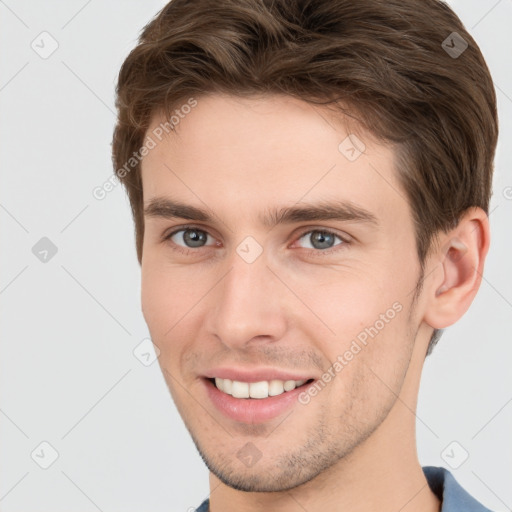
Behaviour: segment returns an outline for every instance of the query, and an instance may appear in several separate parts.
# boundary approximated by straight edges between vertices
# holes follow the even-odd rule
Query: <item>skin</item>
[[[354,161],[349,161],[337,148],[342,141],[358,127],[337,121],[332,111],[283,95],[242,98],[218,94],[198,97],[198,105],[179,122],[176,132],[166,135],[142,161],[144,205],[159,196],[207,209],[215,215],[212,223],[146,216],[142,264],[142,310],[154,343],[160,348],[159,363],[176,406],[210,472],[210,511],[315,511],[335,510],[400,512],[440,511],[439,499],[430,491],[417,457],[415,431],[417,396],[426,351],[433,328],[448,327],[465,313],[478,289],[489,244],[489,230],[485,213],[479,207],[468,210],[455,230],[440,234],[439,242],[427,260],[421,293],[415,295],[420,277],[412,213],[394,169],[394,148],[374,140],[370,134],[358,128],[356,133],[367,149]],[[212,365],[251,368],[264,366],[301,372],[319,379],[350,346],[352,341],[398,301],[402,308],[308,404],[296,403],[280,417],[259,425],[236,422],[223,416],[210,401],[199,376]],[[278,225],[271,229],[261,224],[258,217],[268,209],[333,199],[350,201],[375,215],[378,225],[357,221],[320,220]],[[182,230],[165,242],[163,236],[191,224],[208,236],[202,246],[189,246],[189,255],[178,251],[188,246]],[[249,235],[261,245],[263,253],[251,264],[240,257],[235,248]],[[262,456],[249,468],[235,454],[250,441]],[[329,255],[310,236],[326,228],[349,242],[333,237]],[[147,134],[166,118],[155,115]]]

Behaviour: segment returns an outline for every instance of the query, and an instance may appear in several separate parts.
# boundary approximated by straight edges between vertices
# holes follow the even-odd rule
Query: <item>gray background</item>
[[[132,221],[125,193],[119,185],[101,201],[94,198],[91,191],[111,176],[110,145],[114,123],[114,83],[121,63],[134,44],[141,28],[166,3],[162,1],[81,0],[47,2],[0,0],[0,146],[0,216],[3,238],[0,264],[1,338],[0,377],[0,508],[1,512],[136,511],[185,511],[197,505],[208,495],[208,475],[175,409],[156,362],[146,367],[132,352],[149,335],[140,310],[140,272],[135,253]],[[512,287],[510,221],[512,213],[512,66],[512,0],[461,0],[450,2],[480,46],[493,73],[499,104],[501,137],[498,148],[491,213],[492,243],[480,291],[468,314],[446,332],[425,366],[417,416],[417,440],[421,465],[461,466],[451,469],[459,483],[492,510],[512,510],[512,388],[511,365]],[[46,30],[58,44],[56,52],[44,59],[30,46],[34,40],[39,52],[51,50],[51,36],[38,36]],[[41,262],[32,250],[44,257],[48,241],[39,242],[46,236],[58,251]],[[40,444],[47,441],[59,456],[46,470],[39,466],[52,462],[52,449]]]

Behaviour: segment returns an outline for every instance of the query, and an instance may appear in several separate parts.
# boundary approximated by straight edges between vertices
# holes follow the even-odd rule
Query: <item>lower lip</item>
[[[236,421],[250,424],[261,423],[275,418],[281,414],[297,401],[299,395],[313,383],[314,381],[278,395],[262,399],[242,398],[235,398],[219,390],[210,380],[203,378],[209,398],[220,412],[231,419]]]

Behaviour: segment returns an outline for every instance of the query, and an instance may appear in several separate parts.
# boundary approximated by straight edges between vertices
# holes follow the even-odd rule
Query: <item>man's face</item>
[[[197,98],[197,105],[180,119],[177,131],[158,141],[154,131],[165,118],[155,118],[147,133],[157,144],[143,160],[142,173],[146,214],[142,266],[142,310],[153,340],[160,350],[159,363],[178,410],[209,469],[226,484],[247,491],[283,490],[304,483],[356,452],[386,419],[390,420],[407,375],[420,318],[411,305],[420,272],[416,254],[413,220],[404,192],[397,179],[392,148],[372,142],[364,133],[347,140],[348,132],[322,109],[286,96],[246,99],[214,95]],[[204,210],[209,217],[187,219],[183,210],[173,218],[163,201],[167,200]],[[238,398],[217,389],[210,379],[216,377],[238,381],[224,384],[234,395],[243,396],[255,381],[252,393],[278,393],[267,398]],[[310,208],[332,204],[346,206],[343,216],[312,216]],[[289,208],[303,210],[276,224],[262,223],[274,219]],[[286,380],[306,381],[301,387],[280,393]]]

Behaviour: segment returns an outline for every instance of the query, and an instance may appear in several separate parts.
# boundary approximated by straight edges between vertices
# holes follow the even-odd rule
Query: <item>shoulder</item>
[[[209,500],[207,497],[195,511],[196,512],[208,512],[209,510]]]
[[[443,467],[427,466],[423,466],[423,471],[431,489],[438,497],[442,503],[441,512],[458,512],[463,510],[465,512],[492,512],[473,497],[460,485],[450,471]]]

